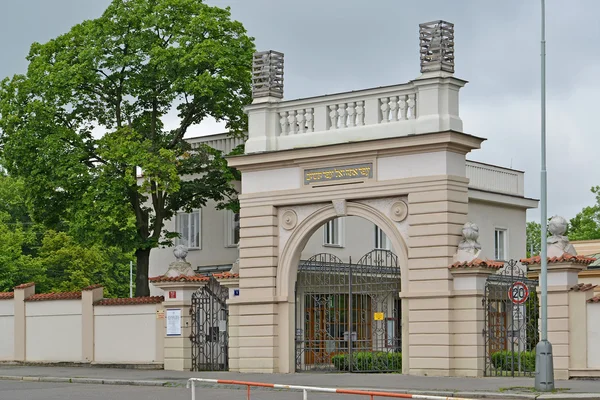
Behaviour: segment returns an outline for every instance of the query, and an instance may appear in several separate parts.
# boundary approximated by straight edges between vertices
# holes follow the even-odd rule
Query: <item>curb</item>
[[[408,394],[466,398],[487,399],[491,398],[496,399],[501,398],[505,399],[526,400],[570,400],[575,399],[596,400],[600,400],[600,393],[576,393],[544,394],[529,394],[489,392],[472,392],[450,391],[415,390],[405,389],[400,390],[386,389],[385,391]],[[62,383],[91,384],[138,386],[169,387],[177,386],[184,387],[187,380],[183,381],[153,380],[129,380],[94,378],[68,377],[32,376],[0,376],[0,380],[20,381],[29,382]],[[201,386],[208,388],[215,389],[234,389],[239,390],[246,389],[236,385],[214,385],[209,384]],[[353,388],[351,389],[372,390],[377,388]],[[264,388],[255,388],[255,390],[267,390]]]
[[[97,378],[58,377],[47,377],[43,376],[39,377],[31,376],[0,376],[0,380],[22,381],[29,382],[61,383],[95,384],[117,385],[138,386],[166,386],[170,384],[174,384],[175,382],[164,381],[138,380],[103,379]]]

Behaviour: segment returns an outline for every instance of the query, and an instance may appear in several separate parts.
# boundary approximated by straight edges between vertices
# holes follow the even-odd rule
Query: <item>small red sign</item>
[[[174,299],[178,296],[176,296],[176,291],[169,291],[169,297],[170,299]]]
[[[529,291],[528,287],[524,283],[519,281],[514,283],[509,289],[508,295],[511,301],[515,304],[522,304],[528,299],[529,295]]]

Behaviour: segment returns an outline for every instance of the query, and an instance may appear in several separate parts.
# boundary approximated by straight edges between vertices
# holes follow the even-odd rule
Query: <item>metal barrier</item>
[[[194,378],[190,378],[187,383],[187,388],[191,388],[191,399],[196,400],[195,394],[196,382],[203,383],[211,383],[231,385],[247,386],[247,400],[251,400],[250,393],[251,387],[262,387],[278,389],[283,389],[299,391],[303,391],[303,400],[308,400],[308,392],[320,392],[342,394],[369,396],[371,400],[377,397],[400,398],[431,400],[476,400],[473,399],[413,394],[385,392],[360,390],[342,389],[318,387],[290,385],[229,380]]]

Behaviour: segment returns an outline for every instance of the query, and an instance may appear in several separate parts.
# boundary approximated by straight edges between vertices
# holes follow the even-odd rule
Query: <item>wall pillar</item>
[[[205,285],[210,279],[204,276],[183,276],[173,277],[158,277],[150,279],[151,283],[164,291],[164,297],[163,306],[165,313],[162,332],[164,339],[164,370],[185,371],[190,371],[192,366],[192,344],[190,339],[191,331],[191,316],[190,312],[192,296],[194,292]],[[168,310],[180,310],[181,316],[180,326],[181,328],[181,334],[175,336],[167,335],[167,320]]]
[[[570,378],[571,359],[575,360],[570,349],[576,347],[575,338],[571,336],[571,331],[574,326],[575,318],[570,312],[571,302],[578,298],[570,292],[574,289],[579,288],[578,279],[578,273],[586,269],[593,260],[585,257],[565,254],[561,256],[548,259],[548,273],[547,277],[548,289],[547,305],[548,309],[548,339],[552,345],[554,372],[556,380],[566,380]],[[522,260],[523,264],[530,264],[528,269],[539,274],[541,270],[540,257]],[[537,292],[541,291],[538,286]]]
[[[94,325],[95,321],[94,312],[94,303],[102,299],[103,297],[103,287],[100,285],[95,285],[84,288],[82,291],[82,297],[81,301],[82,307],[82,361],[90,363],[94,361],[94,337],[95,329]]]
[[[239,295],[229,298],[229,363],[231,371],[242,372],[262,372],[266,373],[289,372],[289,355],[285,352],[279,353],[279,334],[278,325],[279,305],[276,299],[276,280],[278,256],[278,230],[277,209],[272,206],[242,206],[240,212],[240,234]]]
[[[26,361],[26,310],[25,299],[35,294],[35,283],[31,282],[14,287],[14,360],[23,362]]]
[[[452,335],[451,340],[453,360],[452,359],[453,376],[483,377],[485,369],[485,341],[482,333],[485,327],[485,308],[483,303],[486,279],[504,265],[500,263],[479,260],[475,260],[470,262],[458,263],[453,264],[450,269],[454,277],[454,297],[452,303]]]
[[[452,320],[453,316],[452,303],[453,277],[448,268],[452,263],[461,235],[462,227],[467,220],[468,206],[467,179],[452,176],[442,184],[437,182],[435,187],[408,194],[409,223],[408,234],[408,276],[401,279],[408,279],[408,292],[401,294],[408,309],[403,308],[403,313],[408,312],[408,330],[409,342],[408,355],[403,353],[403,359],[408,361],[407,368],[403,368],[403,373],[412,375],[445,376],[452,376]]]

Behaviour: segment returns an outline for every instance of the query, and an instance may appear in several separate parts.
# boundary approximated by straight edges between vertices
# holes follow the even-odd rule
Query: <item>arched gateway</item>
[[[465,155],[480,146],[483,139],[463,133],[458,111],[458,91],[466,82],[453,77],[453,25],[442,21],[420,25],[422,76],[405,84],[291,101],[283,101],[283,55],[273,51],[255,54],[253,104],[248,106],[249,134],[244,155],[229,158],[229,165],[241,171],[239,290],[229,301],[229,368],[238,372],[288,372],[339,363],[349,352],[362,350],[374,357],[379,350],[397,354],[401,343],[402,371],[409,374],[482,376],[484,365],[482,291],[477,273],[486,274],[478,267],[461,270],[470,273],[459,276],[450,268],[461,236],[461,227],[467,222],[469,197]],[[377,269],[382,259],[364,259],[351,266],[327,256],[301,265],[300,254],[311,235],[325,222],[341,216],[359,216],[376,224],[390,239],[392,252],[366,257],[389,256],[388,270]],[[383,281],[388,297],[379,304],[377,281]],[[348,318],[362,318],[364,325],[348,322]],[[317,271],[329,281],[315,282]],[[362,302],[355,313],[351,304]]]

